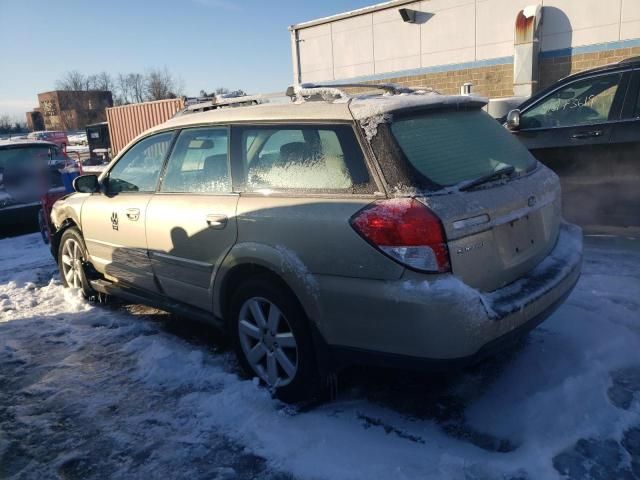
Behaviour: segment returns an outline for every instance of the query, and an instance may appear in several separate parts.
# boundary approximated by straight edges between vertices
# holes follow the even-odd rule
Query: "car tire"
[[[82,236],[77,228],[72,227],[64,231],[60,241],[58,253],[58,264],[63,285],[68,288],[80,288],[84,296],[88,298],[93,297],[96,293],[92,288],[86,276],[85,268],[88,261],[88,256],[86,247]]]
[[[38,212],[38,224],[40,232],[43,241],[47,246],[50,243],[48,231],[48,227],[46,222],[44,210],[40,209]]]
[[[262,383],[275,392],[277,397],[286,402],[296,402],[313,399],[320,391],[320,378],[316,364],[314,348],[307,316],[297,300],[285,286],[271,276],[266,275],[250,279],[239,285],[232,297],[230,312],[230,327],[238,360],[245,372],[251,377],[258,377]]]

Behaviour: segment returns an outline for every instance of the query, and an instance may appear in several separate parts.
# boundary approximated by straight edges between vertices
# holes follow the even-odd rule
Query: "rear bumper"
[[[440,371],[460,368],[474,364],[486,358],[496,354],[516,344],[519,340],[549,317],[564,301],[572,291],[572,288],[541,313],[507,333],[482,346],[476,353],[463,357],[444,359],[421,357],[415,357],[407,355],[380,352],[348,347],[330,347],[330,355],[334,368],[350,365],[362,365],[424,371]]]
[[[339,357],[351,357],[348,363],[373,363],[427,366],[437,363],[452,363],[472,361],[496,350],[530,330],[546,319],[570,293],[580,277],[582,261],[582,233],[580,228],[569,224],[562,224],[556,247],[541,263],[525,276],[503,288],[490,293],[483,293],[469,287],[452,275],[442,275],[435,277],[414,274],[394,282],[368,281],[353,279],[320,278],[320,289],[323,300],[323,321],[318,326],[331,351]],[[345,306],[345,298],[350,300]]]

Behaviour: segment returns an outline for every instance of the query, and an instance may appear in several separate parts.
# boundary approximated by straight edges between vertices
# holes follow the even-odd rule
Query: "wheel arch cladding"
[[[57,263],[58,261],[58,257],[61,239],[64,232],[70,228],[76,228],[80,230],[78,226],[74,220],[70,218],[66,218],[57,230],[53,234],[51,238],[51,251]]]
[[[295,298],[310,321],[316,323],[319,316],[319,307],[317,285],[312,275],[307,271],[302,263],[293,253],[281,247],[252,244],[240,246],[231,250],[216,276],[214,292],[214,313],[228,321],[231,298],[235,289],[246,279],[260,275],[265,275],[269,276],[279,283]]]

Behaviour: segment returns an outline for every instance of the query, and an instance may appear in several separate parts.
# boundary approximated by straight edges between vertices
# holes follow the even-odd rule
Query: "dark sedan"
[[[15,233],[20,233],[26,231],[36,231],[38,227],[38,213],[41,207],[41,198],[44,193],[57,189],[64,191],[60,170],[68,160],[55,144],[42,141],[0,141],[0,237]]]

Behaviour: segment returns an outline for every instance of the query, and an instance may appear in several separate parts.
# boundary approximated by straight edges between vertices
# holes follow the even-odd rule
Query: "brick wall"
[[[541,58],[539,65],[540,71],[539,88],[545,88],[560,79],[570,74],[576,73],[596,67],[612,63],[616,63],[626,58],[636,56],[640,56],[640,47],[632,47],[608,51],[561,56],[550,58]]]
[[[106,121],[105,109],[113,105],[112,95],[111,91],[52,91],[38,94],[38,98],[46,130],[75,130],[84,127],[88,124]]]
[[[461,85],[467,82],[473,82],[473,93],[493,98],[513,96],[513,64],[503,64],[491,66],[429,73],[412,76],[395,77],[366,83],[392,83],[413,88],[420,87],[430,87],[444,94],[459,94]]]
[[[473,82],[473,93],[491,98],[508,97],[513,96],[513,64],[508,64],[430,73],[411,76],[402,76],[367,82],[363,83],[393,83],[409,87],[431,87],[443,94],[459,94],[461,85],[467,82]],[[540,73],[538,90],[547,87],[565,76],[595,67],[618,62],[626,58],[640,55],[640,46],[607,51],[554,57],[550,58],[541,58],[539,63]],[[348,89],[352,93],[361,93],[367,89]]]

